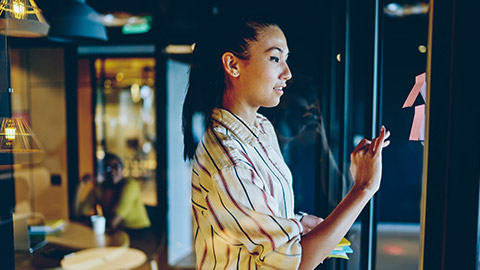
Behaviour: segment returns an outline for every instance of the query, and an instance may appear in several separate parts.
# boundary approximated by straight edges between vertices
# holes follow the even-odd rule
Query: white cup
[[[94,233],[98,235],[101,235],[105,233],[106,224],[106,220],[104,216],[102,216],[94,215],[90,217],[91,220]]]

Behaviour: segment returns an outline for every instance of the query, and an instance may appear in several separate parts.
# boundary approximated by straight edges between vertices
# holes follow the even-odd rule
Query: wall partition
[[[429,47],[427,77],[428,84],[427,99],[427,140],[424,159],[425,169],[423,175],[424,180],[423,209],[422,217],[423,221],[422,233],[423,243],[421,251],[422,257],[419,269],[479,269],[479,191],[480,169],[480,122],[477,118],[480,114],[478,80],[480,54],[478,50],[480,43],[474,38],[475,30],[478,26],[477,13],[480,3],[473,1],[438,1],[432,0],[429,21]]]
[[[14,269],[14,249],[13,228],[12,213],[14,205],[14,191],[13,168],[12,170],[13,161],[11,155],[0,153],[0,166],[1,170],[0,183],[0,189],[7,192],[2,194],[0,201],[0,237],[2,240],[0,244],[0,257],[4,263],[6,269]],[[10,75],[8,63],[8,57],[7,36],[1,33],[0,38],[0,101],[0,117],[11,117],[11,110],[9,92]]]

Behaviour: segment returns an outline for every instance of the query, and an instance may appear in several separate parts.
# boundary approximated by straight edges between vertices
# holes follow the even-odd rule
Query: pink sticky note
[[[425,111],[425,106],[423,103],[422,105],[416,106],[415,109],[415,113],[413,121],[411,130],[410,137],[409,139],[413,141],[418,141],[420,136],[422,125],[423,120],[424,122]],[[424,131],[423,133],[423,140],[424,138]],[[424,123],[423,124],[423,129],[424,127]]]
[[[419,134],[419,141],[424,141],[425,139],[425,117],[426,119],[425,114],[425,105],[420,105],[423,106],[422,112],[423,110],[422,116],[423,114],[422,119],[422,121]]]
[[[410,107],[413,105],[425,82],[426,73],[421,73],[423,74],[418,75],[415,80],[415,84],[409,94],[402,108],[409,107]]]

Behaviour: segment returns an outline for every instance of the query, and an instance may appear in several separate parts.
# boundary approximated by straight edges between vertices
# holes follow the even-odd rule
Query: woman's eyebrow
[[[265,53],[269,52],[273,50],[277,50],[281,53],[284,53],[284,50],[282,48],[274,46],[275,47],[271,47],[266,50],[265,49]],[[290,52],[288,52],[287,55],[288,56]]]

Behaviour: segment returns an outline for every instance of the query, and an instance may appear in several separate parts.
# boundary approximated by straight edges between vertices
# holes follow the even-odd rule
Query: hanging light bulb
[[[4,34],[8,36],[23,37],[39,37],[46,36],[50,27],[41,13],[41,11],[33,0],[0,0],[0,34]]]
[[[12,3],[13,13],[13,17],[16,19],[25,19],[27,14],[26,11],[26,5],[25,0],[14,0]]]
[[[16,129],[13,120],[14,119],[7,119],[6,124],[5,131],[6,145],[10,146],[11,144],[12,146],[14,139],[15,141]]]
[[[19,117],[15,117],[11,118],[5,117],[0,119],[1,123],[0,130],[0,153],[25,153],[30,152],[30,153],[43,151],[41,145],[29,126],[23,118]]]
[[[25,8],[26,10],[25,0],[15,0],[12,2],[13,16],[16,19],[25,19],[27,14],[26,15]]]

